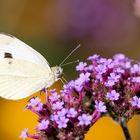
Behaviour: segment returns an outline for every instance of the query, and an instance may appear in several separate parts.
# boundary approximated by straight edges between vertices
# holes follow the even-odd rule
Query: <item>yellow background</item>
[[[116,53],[125,53],[129,57],[140,61],[140,18],[135,16],[134,12],[133,1],[123,0],[94,0],[90,1],[80,0],[68,0],[70,1],[62,0],[21,0],[23,1],[15,0],[0,0],[0,32],[5,32],[16,36],[31,46],[44,55],[49,62],[51,66],[59,64],[64,58],[74,47],[80,43],[81,47],[68,61],[79,59],[84,60],[90,55],[97,53],[104,57],[110,57]],[[37,116],[29,111],[23,111],[29,98],[17,101],[10,101],[0,98],[0,140],[18,140],[21,132],[24,128],[29,128],[30,133],[34,132],[34,128],[37,124]],[[121,128],[109,118],[102,118],[92,127],[86,136],[86,140],[124,140],[124,137]],[[128,124],[130,132],[132,136],[132,140],[140,140],[140,116],[135,116]],[[67,80],[73,79],[78,75],[75,71],[74,66],[71,65],[64,68],[64,72]],[[60,89],[61,83],[58,83]],[[54,87],[59,88],[56,84]],[[39,93],[34,95],[40,96]]]

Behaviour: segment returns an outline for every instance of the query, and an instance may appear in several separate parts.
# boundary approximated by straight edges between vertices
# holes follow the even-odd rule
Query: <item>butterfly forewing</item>
[[[53,76],[51,69],[48,63],[44,57],[39,53],[18,39],[14,37],[8,35],[2,34],[0,34],[0,96],[4,98],[11,99],[21,99],[31,95],[32,94],[40,90],[44,87],[49,84],[49,80],[54,79]]]
[[[9,53],[12,54],[13,58],[15,59],[19,59],[26,60],[41,66],[44,67],[46,67],[50,72],[51,70],[47,61],[42,55],[32,48],[23,42],[16,38],[8,35],[2,34],[0,34],[0,58],[3,58],[5,53]]]

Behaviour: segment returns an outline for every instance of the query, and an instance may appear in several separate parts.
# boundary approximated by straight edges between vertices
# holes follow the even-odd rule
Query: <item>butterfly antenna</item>
[[[80,43],[76,48],[72,50],[69,54],[59,65],[59,66],[63,66],[61,65],[65,63],[64,62],[76,51],[79,47],[80,49]]]
[[[72,61],[61,65],[61,67],[65,66],[70,64],[77,63],[80,61],[78,60],[74,61]]]

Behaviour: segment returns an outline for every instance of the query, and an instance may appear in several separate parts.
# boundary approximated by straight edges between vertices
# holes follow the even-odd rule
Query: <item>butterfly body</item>
[[[45,87],[50,87],[53,83],[59,79],[58,77],[62,74],[62,68],[58,66],[54,67],[51,68],[48,63],[46,59],[39,53],[35,50],[23,42],[16,38],[10,35],[0,34],[0,97],[6,98],[7,99],[16,100],[28,97],[29,96]]]

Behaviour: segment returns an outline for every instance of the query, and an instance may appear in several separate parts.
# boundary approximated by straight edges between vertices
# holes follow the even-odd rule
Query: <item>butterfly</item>
[[[50,67],[49,64],[45,58],[38,52],[26,44],[15,37],[11,35],[0,33],[0,97],[12,100],[16,100],[25,98],[39,91],[45,87],[45,88],[49,87],[56,82],[59,78],[63,71],[61,65],[53,67]],[[67,58],[63,60],[61,64],[76,50],[74,49]]]

